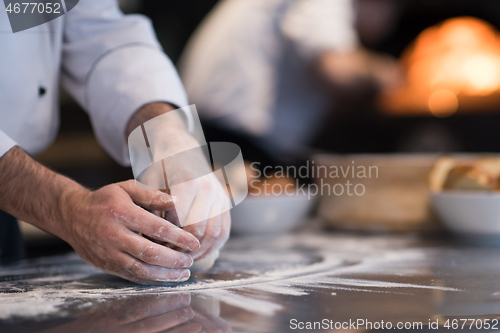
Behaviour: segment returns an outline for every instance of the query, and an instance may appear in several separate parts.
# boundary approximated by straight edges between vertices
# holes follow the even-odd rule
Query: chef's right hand
[[[107,273],[115,275],[137,283],[148,284],[160,284],[168,282],[186,281],[190,276],[189,267],[193,264],[193,260],[189,254],[180,252],[155,243],[139,235],[139,232],[153,239],[173,244],[186,251],[196,251],[200,246],[198,239],[190,233],[149,212],[154,210],[167,211],[174,207],[174,197],[156,190],[145,189],[137,185],[133,180],[106,186],[96,191],[80,190],[70,195],[64,220],[62,236],[85,261]]]

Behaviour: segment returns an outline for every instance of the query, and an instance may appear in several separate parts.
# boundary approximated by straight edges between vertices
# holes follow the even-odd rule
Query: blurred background
[[[356,27],[362,46],[371,51],[387,54],[399,60],[405,71],[403,82],[396,87],[373,93],[360,94],[357,98],[338,98],[334,109],[311,145],[316,149],[336,153],[455,152],[500,152],[500,94],[500,39],[495,29],[500,29],[500,2],[488,0],[360,0],[357,9],[358,20],[369,20],[374,9],[390,7],[391,19],[384,22],[381,36],[373,36],[360,25]],[[61,123],[60,132],[54,144],[35,159],[90,188],[95,188],[134,177],[130,169],[121,167],[109,158],[99,146],[94,137],[88,116],[68,95],[61,92]],[[125,13],[140,13],[150,17],[163,48],[172,60],[177,63],[191,35],[218,1],[214,0],[124,0],[119,2]],[[70,247],[54,239],[47,243],[48,237],[23,224],[24,235],[28,241],[28,253],[30,257],[68,251]],[[465,69],[457,75],[457,62]]]

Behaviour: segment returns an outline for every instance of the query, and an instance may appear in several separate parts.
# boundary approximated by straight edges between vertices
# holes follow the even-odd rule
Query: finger
[[[204,183],[200,188],[195,198],[194,199],[185,222],[183,225],[185,227],[192,225],[196,225],[201,222],[205,222],[211,215],[210,214],[215,202],[216,194],[217,193],[213,186],[208,185]],[[197,233],[193,234],[198,238],[201,238],[204,234],[204,229],[201,235],[198,227],[192,227],[193,231]]]
[[[192,266],[193,260],[190,255],[174,250],[162,245],[157,244],[130,231],[126,237],[124,237],[124,243],[121,243],[120,250],[126,252],[136,258],[148,264],[160,266],[168,268],[174,268],[178,269],[183,268],[188,268]]]
[[[127,227],[134,231],[142,233],[154,239],[165,242],[168,242],[186,250],[192,251],[196,250],[200,247],[200,243],[196,237],[176,226],[164,219],[135,206],[130,209],[130,218],[125,220]]]
[[[173,224],[180,227],[182,225],[178,216],[177,209],[175,208],[165,212],[165,214],[164,218]]]
[[[208,219],[205,233],[202,239],[200,248],[192,253],[191,255],[195,261],[201,259],[209,253],[216,243],[216,241],[219,236],[221,232],[221,221],[222,223],[219,207],[218,205],[214,205],[211,213],[212,217]],[[219,214],[214,216],[212,212],[218,211],[219,209]]]
[[[171,188],[171,193],[179,199],[176,203],[175,212],[176,210],[176,216],[171,216],[177,218],[179,226],[184,226],[188,215],[192,205],[196,197],[200,191],[200,186],[199,181],[196,180],[177,185]]]
[[[194,235],[197,239],[201,240],[203,237],[205,233],[207,225],[207,220],[204,220],[204,221],[192,224],[187,226],[183,228],[183,230],[189,232]]]
[[[207,223],[207,227],[204,236],[200,242],[201,242],[200,250],[196,251],[192,254],[193,260],[198,260],[203,258],[210,253],[211,253],[215,246],[221,231],[221,226],[222,220],[220,214],[209,219]]]
[[[206,195],[205,191],[200,191],[204,193],[199,193],[194,200],[186,220],[186,224],[183,229],[188,232],[194,235],[197,239],[201,240],[205,234],[207,223],[207,217],[209,216],[211,207],[213,203],[212,195]]]
[[[221,230],[220,234],[215,243],[213,247],[209,252],[210,253],[214,251],[218,250],[222,248],[229,238],[230,234],[231,222],[231,217],[229,211],[227,211],[221,214]]]
[[[201,332],[203,328],[201,324],[190,322],[189,323],[185,323],[177,327],[164,331],[166,333],[197,333]]]
[[[166,211],[175,208],[176,197],[170,195],[159,190],[147,189],[142,187],[137,184],[135,180],[131,180],[123,182],[117,184],[124,189],[129,195],[134,203],[148,210],[153,210]]]
[[[139,321],[132,324],[128,324],[125,328],[126,331],[135,332],[157,332],[166,330],[177,326],[186,322],[190,320],[194,317],[194,312],[190,307],[186,307],[165,314],[150,318]]]
[[[187,269],[172,269],[148,264],[138,260],[126,253],[123,252],[118,254],[116,258],[117,263],[122,269],[121,271],[115,272],[115,274],[131,281],[142,284],[149,284],[152,282],[179,282],[188,280],[190,276],[190,271]]]

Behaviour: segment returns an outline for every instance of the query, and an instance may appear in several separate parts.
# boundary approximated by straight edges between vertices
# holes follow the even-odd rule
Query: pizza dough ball
[[[190,269],[192,273],[194,273],[207,270],[211,268],[212,267],[219,256],[219,251],[217,250],[204,257],[203,259],[195,261],[193,265]]]
[[[218,258],[219,256],[219,250],[217,250],[213,252],[204,257],[203,259],[195,261],[193,265],[192,265],[190,269],[192,273],[194,273],[204,271],[210,269]],[[164,242],[153,239],[141,233],[138,234],[158,244],[163,245],[170,248],[174,249],[178,248],[176,246],[167,242]]]

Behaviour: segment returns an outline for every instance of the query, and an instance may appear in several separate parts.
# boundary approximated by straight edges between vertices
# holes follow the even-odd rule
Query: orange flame
[[[442,117],[451,115],[459,108],[477,105],[477,97],[495,94],[500,92],[500,40],[498,31],[486,22],[475,18],[467,17],[448,19],[441,24],[425,29],[405,52],[401,60],[408,70],[406,85],[386,92],[382,96],[382,106],[393,113],[410,112],[416,113],[426,110],[437,116]]]

